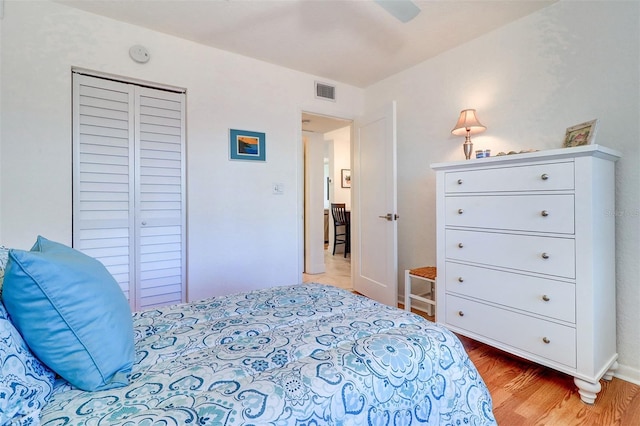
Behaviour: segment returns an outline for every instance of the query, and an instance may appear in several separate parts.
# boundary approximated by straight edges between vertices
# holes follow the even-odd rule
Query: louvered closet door
[[[101,261],[118,282],[130,302],[136,301],[133,248],[134,238],[134,146],[133,142],[134,108],[134,93],[130,85],[74,74],[73,118],[74,140],[74,164],[73,237],[74,247]]]
[[[184,95],[157,90],[136,87],[136,151],[138,194],[136,201],[136,217],[138,222],[136,244],[138,271],[139,295],[140,307],[144,309],[152,306],[179,303],[183,300],[184,266],[184,190]]]
[[[73,237],[74,247],[101,261],[118,282],[134,310],[184,301],[185,269],[184,126],[184,95],[81,75],[74,73],[74,178]]]

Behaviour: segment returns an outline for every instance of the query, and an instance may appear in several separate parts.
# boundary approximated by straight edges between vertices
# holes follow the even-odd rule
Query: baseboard
[[[640,386],[640,369],[635,369],[631,367],[623,365],[619,365],[614,375],[615,377],[620,379]]]
[[[321,274],[326,272],[325,264],[324,263],[321,263],[312,265],[308,269],[309,272],[305,271],[304,273],[311,275]]]

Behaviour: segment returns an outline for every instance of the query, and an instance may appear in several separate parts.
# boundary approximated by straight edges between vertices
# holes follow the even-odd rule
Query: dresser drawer
[[[513,166],[506,168],[491,168],[463,171],[453,171],[445,173],[445,193],[454,193],[509,191],[574,190],[574,162],[563,162],[561,163],[543,163],[520,166]]]
[[[576,333],[574,328],[561,325],[540,319],[450,295],[446,295],[446,322],[451,325],[530,353],[573,368],[576,368]]]
[[[438,285],[445,284],[447,293],[454,293],[475,299],[487,301],[563,321],[575,324],[575,284],[496,270],[455,263],[447,262],[446,267],[445,282]]]
[[[503,234],[488,232],[455,230],[449,229],[445,231],[445,255],[447,260],[455,260],[495,266],[569,278],[575,278],[575,255],[574,240],[570,238],[549,237],[509,234]]]
[[[445,198],[445,224],[448,226],[477,227],[510,230],[574,234],[574,195],[497,195],[495,196],[449,196]]]

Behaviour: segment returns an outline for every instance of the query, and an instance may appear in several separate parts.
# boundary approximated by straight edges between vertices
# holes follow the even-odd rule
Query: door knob
[[[390,213],[387,214],[383,216],[377,216],[380,218],[386,219],[388,221],[392,221],[393,219],[393,215]]]

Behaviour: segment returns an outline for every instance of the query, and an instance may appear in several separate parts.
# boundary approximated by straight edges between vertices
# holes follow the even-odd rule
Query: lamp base
[[[473,144],[470,139],[469,136],[467,136],[464,143],[463,144],[463,148],[465,156],[467,160],[471,159],[471,155],[473,151]]]

